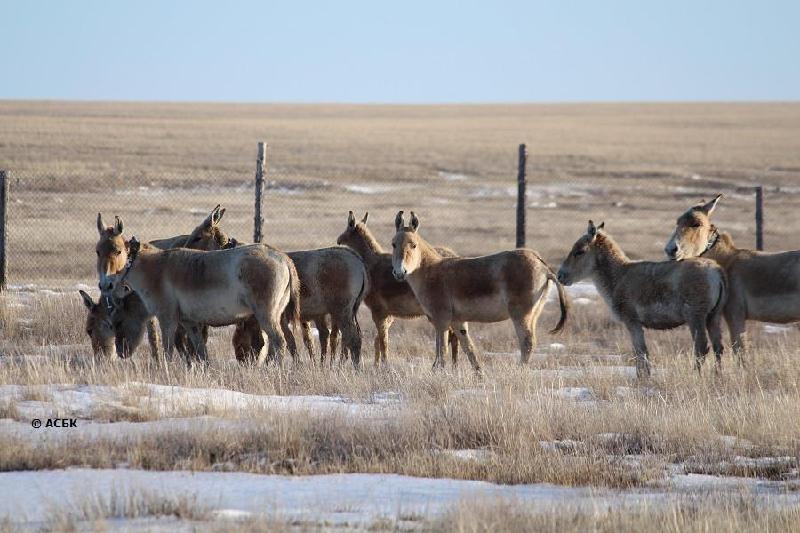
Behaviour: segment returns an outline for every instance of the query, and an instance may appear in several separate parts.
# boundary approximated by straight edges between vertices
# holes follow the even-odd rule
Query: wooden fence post
[[[266,170],[266,143],[262,142],[258,142],[258,152],[255,179],[255,197],[254,220],[254,227],[253,242],[258,243],[262,242],[263,234],[263,218],[262,214],[263,198],[263,189],[264,177]]]
[[[763,187],[758,185],[755,189],[756,208],[755,211],[756,235],[756,249],[760,251],[764,250],[763,229],[764,222],[763,217]]]
[[[0,292],[6,288],[7,280],[7,221],[8,185],[7,172],[4,170],[0,170]]]
[[[516,222],[516,247],[520,248],[525,246],[526,240],[525,232],[526,228],[526,214],[525,210],[526,196],[526,173],[527,151],[525,144],[519,144],[518,174],[517,178],[518,184],[517,203]]]

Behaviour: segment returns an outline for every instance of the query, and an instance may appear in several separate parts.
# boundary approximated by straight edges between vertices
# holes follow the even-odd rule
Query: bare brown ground
[[[371,223],[385,246],[390,240],[392,219],[398,209],[416,210],[429,240],[450,246],[464,254],[481,254],[513,247],[517,143],[529,145],[528,244],[556,264],[589,219],[602,220],[632,257],[658,258],[676,215],[700,199],[720,191],[727,195],[714,217],[744,245],[753,245],[753,184],[766,185],[766,242],[768,249],[797,248],[800,159],[800,104],[618,104],[425,106],[270,105],[0,102],[0,166],[12,170],[12,205],[10,227],[12,281],[69,284],[91,278],[95,212],[123,215],[129,232],[147,240],[186,231],[218,202],[227,205],[226,227],[242,241],[252,235],[252,179],[257,139],[270,142],[270,187],[266,196],[266,238],[285,250],[331,245],[344,226],[348,210],[371,212]]]

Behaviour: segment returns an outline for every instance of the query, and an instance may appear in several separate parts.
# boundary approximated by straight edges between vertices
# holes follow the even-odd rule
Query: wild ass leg
[[[745,368],[745,356],[748,350],[748,341],[746,333],[746,319],[743,312],[731,311],[726,306],[724,317],[729,329],[732,349],[740,366]]]
[[[193,359],[204,364],[208,362],[208,357],[207,350],[201,326],[194,324],[185,324],[184,326],[191,356],[188,360],[190,361]]]
[[[303,321],[301,324],[301,331],[303,342],[309,355],[313,359],[314,357],[314,350],[313,341],[311,333],[311,327],[309,322]]]
[[[693,339],[695,362],[695,368],[699,375],[700,374],[702,365],[705,360],[709,349],[708,344],[708,338],[706,328],[706,324],[704,318],[692,317],[687,322]]]
[[[637,377],[649,377],[651,373],[647,347],[645,341],[644,332],[641,324],[633,322],[626,322],[625,324],[628,330],[633,345],[636,364]]]
[[[314,322],[316,328],[318,332],[318,336],[320,347],[320,360],[321,364],[325,362],[325,360],[328,356],[329,346],[331,333],[324,316],[315,319]],[[333,354],[331,354],[331,358],[333,358]]]
[[[268,347],[267,357],[275,360],[278,365],[282,364],[283,356],[286,350],[286,341],[282,333],[280,325],[280,318],[278,321],[270,320],[262,308],[258,308],[254,314],[262,331],[268,336]],[[261,366],[264,362],[264,356],[260,353],[257,363]]]
[[[528,364],[533,347],[533,338],[530,326],[531,323],[530,316],[525,316],[523,317],[512,320],[513,322],[518,341],[520,352],[520,364]]]
[[[149,317],[146,324],[148,339],[151,355],[155,360],[159,360],[159,345],[161,342],[159,335],[159,328],[157,325],[157,321],[155,317]]]
[[[175,336],[178,325],[177,320],[165,315],[158,318],[161,331],[161,338],[165,357],[167,361],[171,360],[173,355],[174,343]]]
[[[357,369],[360,365],[361,341],[360,331],[357,324],[351,312],[345,311],[334,316],[331,316],[334,331],[341,331],[342,337],[342,354],[344,355],[346,351],[349,351],[352,361],[353,366]],[[332,335],[331,352],[333,358],[335,353],[335,348]]]
[[[444,352],[445,336],[448,328],[442,328],[436,327],[435,334],[435,348],[436,352],[435,359],[433,365],[433,369],[444,368]]]
[[[480,371],[480,366],[478,362],[476,353],[477,351],[475,346],[470,336],[469,335],[467,323],[456,323],[452,325],[452,327],[461,342],[462,347],[475,371]],[[442,368],[444,365],[444,361],[442,358],[441,362]]]
[[[386,364],[388,351],[388,331],[393,321],[393,317],[382,315],[384,316],[376,316],[373,312],[373,320],[377,329],[376,340],[376,346],[375,361],[377,365],[381,360]]]
[[[452,328],[448,330],[448,341],[450,348],[453,367],[457,367],[458,352],[459,342],[458,337]]]
[[[718,372],[721,368],[721,359],[724,349],[722,339],[721,316],[720,312],[708,317],[707,324],[708,333],[711,342],[715,357],[715,367]]]
[[[298,358],[298,350],[297,345],[292,328],[290,326],[288,317],[284,314],[281,317],[280,323],[282,332],[287,345],[288,350],[293,359]],[[310,354],[312,363],[313,363],[313,354]],[[254,325],[257,329],[257,325]]]

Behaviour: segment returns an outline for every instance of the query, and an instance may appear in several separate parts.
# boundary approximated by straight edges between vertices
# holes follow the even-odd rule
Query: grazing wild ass
[[[388,331],[395,317],[404,318],[416,318],[426,314],[407,282],[396,280],[392,274],[392,256],[384,251],[367,226],[368,211],[359,223],[351,210],[348,216],[347,228],[337,239],[337,244],[344,245],[355,251],[361,258],[366,266],[370,280],[370,288],[364,302],[370,310],[377,331],[375,339],[375,363],[386,362],[388,353]],[[448,334],[453,364],[457,363],[458,345],[458,338],[451,329]],[[452,250],[439,246],[436,251],[444,257],[457,257]]]
[[[88,314],[85,327],[86,332],[91,341],[93,351],[95,355],[102,355],[109,358],[114,358],[117,354],[115,331],[110,318],[108,309],[100,302],[94,302],[89,294],[82,290],[78,290],[81,296],[84,304],[88,310]]]
[[[536,326],[551,283],[556,286],[561,310],[560,320],[551,333],[561,331],[568,316],[568,301],[562,285],[558,282],[555,274],[534,250],[518,249],[475,258],[445,258],[421,237],[418,231],[420,223],[413,211],[409,226],[404,226],[403,211],[399,211],[395,219],[396,234],[392,241],[393,252],[392,259],[393,274],[398,280],[407,281],[436,331],[436,357],[433,368],[444,366],[444,351],[445,333],[450,329],[454,329],[475,371],[480,369],[475,348],[467,329],[467,322],[498,322],[511,319],[517,333],[522,363],[528,362],[536,337]]]
[[[727,274],[728,284],[728,300],[722,312],[729,329],[732,347],[740,362],[744,364],[743,355],[747,350],[746,320],[753,320],[763,322],[787,323],[800,321],[800,251],[790,251],[774,253],[757,251],[736,247],[730,235],[720,231],[710,222],[710,217],[722,195],[718,195],[708,203],[702,202],[690,208],[677,219],[676,227],[665,247],[665,253],[670,259],[679,260],[695,257],[701,257],[713,260],[720,264]]]
[[[558,280],[566,286],[587,278],[591,278],[613,315],[626,326],[632,341],[636,359],[637,376],[650,376],[650,366],[643,328],[665,330],[688,324],[694,343],[695,366],[698,373],[708,351],[708,340],[710,336],[718,369],[723,349],[720,326],[722,309],[727,295],[725,272],[715,262],[705,259],[693,259],[681,262],[631,261],[616,242],[603,230],[604,224],[596,226],[590,219],[587,232],[577,240],[559,269]]]
[[[162,251],[147,244],[142,245],[135,238],[130,241],[128,263],[120,273],[106,279],[101,289],[115,298],[123,298],[133,291],[137,292],[149,311],[157,317],[160,325],[165,353],[171,356],[174,336],[178,324],[184,324],[191,344],[196,348],[201,359],[208,360],[201,332],[202,325],[223,326],[235,324],[253,315],[269,341],[269,356],[280,362],[287,345],[282,330],[282,318],[287,310],[292,314],[287,319],[296,322],[299,318],[299,283],[294,266],[286,255],[265,245],[251,245],[211,252],[190,250],[181,248]]]

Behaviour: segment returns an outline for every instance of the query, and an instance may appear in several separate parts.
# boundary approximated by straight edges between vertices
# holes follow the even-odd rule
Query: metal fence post
[[[262,142],[258,142],[258,152],[255,179],[255,197],[254,220],[254,227],[253,242],[260,243],[263,237],[263,218],[262,214],[263,198],[263,190],[264,176],[266,168],[266,143]]]
[[[525,234],[526,218],[525,208],[526,196],[526,173],[527,151],[525,144],[519,144],[518,174],[517,178],[518,184],[516,223],[516,247],[520,248],[525,246],[526,238]]]
[[[0,169],[0,292],[6,288],[7,280],[7,217],[8,187],[7,172]]]
[[[763,229],[764,222],[763,217],[763,187],[758,185],[755,189],[755,193],[756,207],[755,212],[756,234],[756,249],[761,252],[764,248]]]

